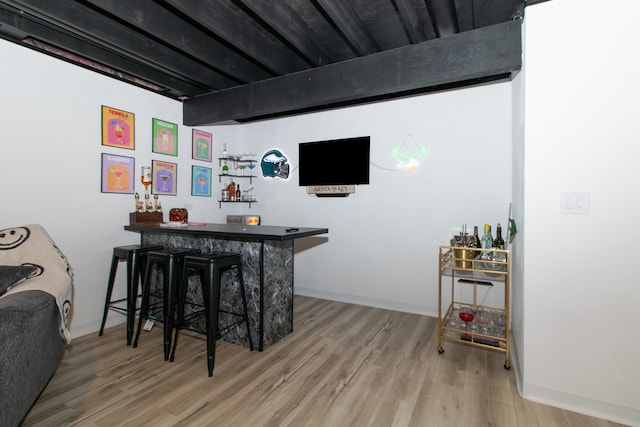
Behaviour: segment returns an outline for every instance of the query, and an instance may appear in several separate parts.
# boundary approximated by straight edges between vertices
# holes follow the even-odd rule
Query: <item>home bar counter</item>
[[[260,352],[292,332],[293,328],[293,319],[294,239],[329,233],[327,228],[302,228],[256,225],[224,224],[208,224],[171,227],[156,225],[126,225],[125,230],[140,233],[140,243],[162,245],[166,248],[195,248],[203,252],[216,251],[224,251],[241,253],[243,262],[243,271],[253,343]],[[233,311],[240,311],[240,300],[236,297],[237,291],[229,290],[230,274],[225,274],[220,301],[221,307]],[[249,347],[245,331],[241,328],[235,328],[223,339]],[[200,288],[190,277],[187,300],[203,301]],[[189,325],[189,329],[204,333],[204,319]],[[152,271],[151,282],[157,284],[159,271]],[[224,315],[220,313],[220,324],[225,325]],[[188,315],[191,310],[187,307],[184,312]]]

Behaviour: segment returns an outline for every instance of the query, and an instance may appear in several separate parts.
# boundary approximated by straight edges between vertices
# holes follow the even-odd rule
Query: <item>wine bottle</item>
[[[497,225],[496,234],[496,238],[494,241],[494,246],[498,249],[503,249],[505,248],[505,244],[504,239],[503,240],[501,233],[502,235],[501,225],[499,222]]]
[[[241,201],[241,192],[239,183],[236,187],[235,196],[235,200],[237,201]]]
[[[228,158],[227,147],[226,149],[226,144],[227,143],[223,144],[223,150],[221,154],[221,158],[224,159]]]
[[[229,168],[227,164],[227,161],[225,160],[222,167],[222,174],[224,175],[228,175]]]
[[[482,247],[480,239],[478,233],[478,226],[474,226],[474,228],[473,237],[472,237],[470,246],[476,248],[480,248]]]
[[[493,239],[491,235],[491,231],[490,226],[489,224],[485,224],[484,227],[484,233],[482,241],[482,248],[487,249],[489,249],[493,247]]]

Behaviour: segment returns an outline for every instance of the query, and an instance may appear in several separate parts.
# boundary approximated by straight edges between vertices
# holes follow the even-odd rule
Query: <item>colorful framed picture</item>
[[[192,172],[191,195],[194,196],[211,196],[211,189],[212,169],[210,168],[192,165]]]
[[[102,108],[102,145],[132,150],[135,150],[135,114],[103,105]]]
[[[160,195],[177,195],[177,164],[174,163],[152,160],[152,193]]]
[[[201,160],[205,161],[212,162],[212,134],[200,130],[192,129],[192,158],[195,160]]]
[[[130,194],[134,193],[135,173],[135,158],[110,154],[106,153],[102,153],[101,168],[101,192],[106,193],[117,193]]]
[[[174,156],[178,156],[178,126],[179,125],[154,118],[152,120],[152,133],[153,137],[152,146],[152,151],[155,153],[164,154]]]

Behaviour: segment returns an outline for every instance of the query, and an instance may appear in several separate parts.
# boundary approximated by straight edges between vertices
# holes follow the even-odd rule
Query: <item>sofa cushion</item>
[[[23,265],[0,265],[0,295],[3,295],[9,289],[36,275],[41,269],[37,266],[30,264],[25,264]]]

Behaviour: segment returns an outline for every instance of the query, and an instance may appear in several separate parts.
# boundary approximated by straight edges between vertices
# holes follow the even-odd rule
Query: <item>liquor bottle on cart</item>
[[[497,225],[496,234],[496,238],[494,241],[494,247],[498,249],[504,249],[505,247],[505,242],[503,238],[502,237],[502,232],[501,225],[499,222]]]

